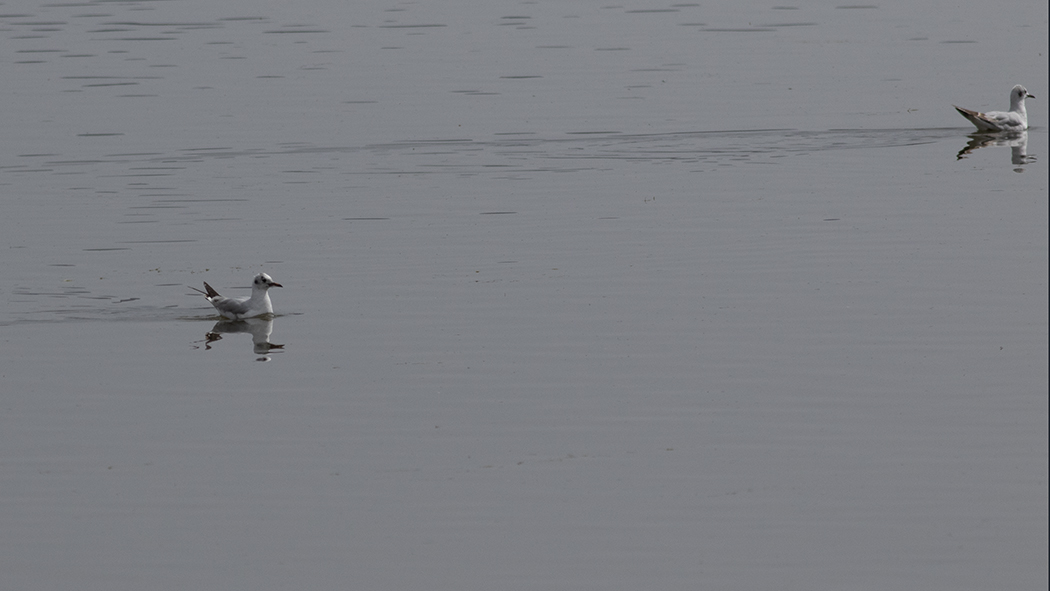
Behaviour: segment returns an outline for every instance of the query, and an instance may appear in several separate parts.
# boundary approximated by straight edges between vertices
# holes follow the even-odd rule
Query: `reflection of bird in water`
[[[1010,110],[1005,112],[995,111],[983,113],[966,109],[953,105],[959,113],[975,125],[980,132],[1022,131],[1028,129],[1028,123],[1025,102],[1025,98],[1033,98],[1022,85],[1016,85],[1010,92]]]
[[[251,297],[229,298],[221,295],[205,281],[204,285],[207,291],[191,287],[191,288],[205,295],[207,299],[223,317],[236,320],[261,316],[274,313],[268,293],[268,289],[272,287],[283,287],[281,284],[274,282],[270,276],[265,273],[260,273],[253,280]]]
[[[222,339],[222,334],[243,333],[251,333],[254,352],[258,354],[266,353],[273,349],[283,349],[285,345],[270,343],[268,339],[272,331],[273,319],[252,318],[244,320],[236,321],[222,320],[216,323],[206,335],[205,348],[211,349],[210,344]]]
[[[975,151],[981,148],[995,146],[1007,146],[1011,148],[1011,162],[1016,165],[1023,165],[1035,160],[1035,156],[1031,157],[1027,155],[1028,132],[1013,133],[985,134],[976,133],[971,135],[968,144],[957,155],[957,160],[964,159]]]

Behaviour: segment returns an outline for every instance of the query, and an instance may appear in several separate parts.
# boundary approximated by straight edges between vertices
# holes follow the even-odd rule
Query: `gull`
[[[996,111],[982,113],[966,109],[953,105],[959,113],[976,126],[979,132],[1022,131],[1028,129],[1027,115],[1025,105],[1025,98],[1033,98],[1022,85],[1015,85],[1010,93],[1010,110],[1006,112]]]
[[[223,317],[233,320],[239,320],[273,314],[273,308],[267,292],[270,287],[284,287],[280,284],[275,282],[267,273],[260,273],[253,278],[251,297],[228,298],[221,295],[205,281],[204,283],[205,291],[192,287],[190,288],[205,295],[207,299]]]

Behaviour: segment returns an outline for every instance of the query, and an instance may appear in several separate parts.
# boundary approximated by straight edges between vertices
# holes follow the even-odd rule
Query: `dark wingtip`
[[[219,296],[218,292],[213,288],[206,282],[203,283],[206,289],[205,295],[209,298]]]

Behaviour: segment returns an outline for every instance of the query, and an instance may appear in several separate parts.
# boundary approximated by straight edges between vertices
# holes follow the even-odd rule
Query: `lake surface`
[[[985,4],[795,6],[561,2],[271,3],[163,1],[0,4],[0,69],[6,117],[0,149],[0,250],[6,278],[0,297],[0,585],[12,589],[788,589],[1034,589],[1048,586],[1047,7],[1003,5],[990,23]],[[224,295],[247,295],[252,276],[265,271],[275,278],[273,322],[224,323],[194,287],[206,281]],[[1030,131],[1016,138],[980,138],[951,105],[1002,111],[1014,83],[1028,86]]]

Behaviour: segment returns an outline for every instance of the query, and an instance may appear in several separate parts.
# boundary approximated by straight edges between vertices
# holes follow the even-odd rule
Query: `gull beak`
[[[280,284],[275,282],[271,282],[270,285],[270,287],[282,287],[284,286]]]

